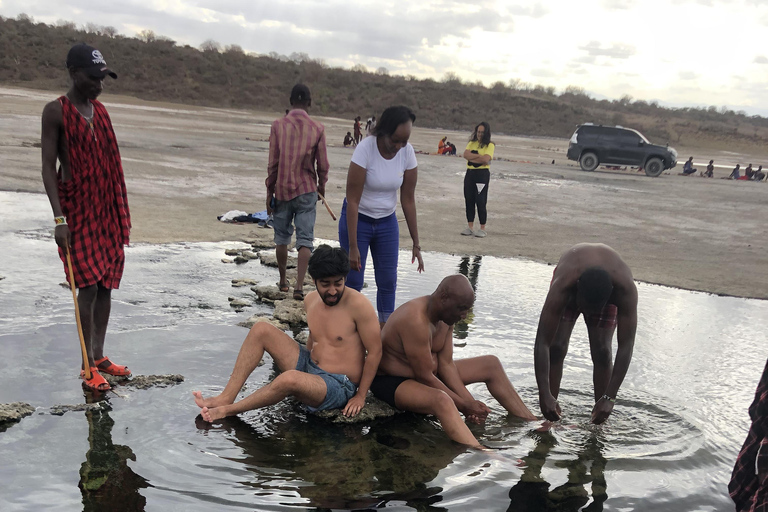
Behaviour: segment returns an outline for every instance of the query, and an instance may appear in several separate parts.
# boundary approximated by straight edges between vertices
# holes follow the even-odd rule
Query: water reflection
[[[551,484],[542,477],[542,469],[549,454],[558,443],[554,435],[550,432],[531,431],[528,435],[535,439],[535,447],[524,459],[526,465],[520,480],[509,492],[510,502],[508,512],[518,512],[555,510],[564,512],[581,510],[589,512],[603,511],[603,503],[608,499],[605,473],[606,459],[603,455],[603,444],[594,432],[590,433],[575,459],[556,462],[554,466],[568,470],[567,482],[551,490]],[[590,494],[585,486],[591,484],[592,503],[583,508],[590,500]]]
[[[94,511],[143,511],[147,500],[138,490],[152,486],[148,481],[133,471],[128,465],[127,460],[135,461],[136,457],[130,447],[113,444],[112,435],[114,421],[109,414],[110,406],[104,401],[101,409],[87,410],[85,414],[89,427],[88,441],[89,445],[85,461],[81,464],[79,486],[82,496],[83,510],[87,512]],[[94,403],[104,398],[86,393],[86,403]]]
[[[477,285],[479,272],[482,260],[482,256],[473,256],[470,263],[470,256],[462,256],[458,268],[459,273],[468,278],[472,287],[473,291],[477,292]],[[469,327],[474,319],[474,313],[472,308],[468,313],[466,318],[458,322],[454,326],[454,335],[455,339],[462,340],[466,339],[469,333]],[[460,343],[455,346],[465,346]]]
[[[301,405],[289,399],[283,404],[260,411],[257,415],[244,418],[230,416],[214,427],[197,417],[196,428],[223,435],[241,450],[241,455],[232,459],[249,469],[249,479],[241,484],[251,487],[259,495],[283,492],[283,497],[297,491],[304,504],[320,509],[354,509],[381,508],[396,501],[418,510],[439,512],[447,509],[438,506],[443,488],[428,485],[459,455],[465,452],[464,448],[446,439],[437,425],[421,416],[403,413],[392,419],[379,419],[370,424],[338,425],[306,413]],[[282,505],[298,505],[294,501],[283,499]]]

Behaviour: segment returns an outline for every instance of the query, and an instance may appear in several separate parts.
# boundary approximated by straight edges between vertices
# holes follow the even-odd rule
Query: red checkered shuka
[[[734,503],[737,512],[768,512],[768,453],[768,362],[757,387],[754,399],[749,408],[749,413],[752,423],[746,438],[737,458],[728,487],[729,493]]]
[[[62,183],[60,167],[58,185],[59,199],[71,233],[71,251],[73,270],[76,287],[81,288],[99,283],[106,288],[115,290],[119,287],[124,265],[124,245],[128,243],[131,225],[123,171],[117,142],[110,118],[103,104],[96,100],[92,101],[94,116],[91,126],[66,96],[61,96],[58,100],[62,106],[63,124],[67,146],[71,179]],[[59,247],[59,255],[64,263],[65,273],[69,281],[65,252]]]

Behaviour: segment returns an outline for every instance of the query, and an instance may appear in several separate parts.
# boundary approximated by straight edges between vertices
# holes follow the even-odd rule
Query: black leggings
[[[467,222],[474,222],[475,216],[475,205],[477,208],[477,212],[480,225],[485,225],[487,218],[487,211],[486,207],[490,177],[490,169],[467,169],[464,181],[464,192]],[[482,190],[478,192],[478,185],[482,184]]]

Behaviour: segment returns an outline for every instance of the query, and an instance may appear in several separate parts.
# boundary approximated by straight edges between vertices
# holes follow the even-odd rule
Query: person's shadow
[[[470,256],[462,256],[458,267],[459,273],[465,276],[469,279],[472,288],[476,293],[478,275],[482,260],[482,256],[473,256],[470,263]],[[474,318],[473,310],[470,310],[465,319],[459,321],[454,324],[454,339],[463,340],[467,338],[470,325]]]
[[[557,440],[551,432],[533,431],[529,434],[536,439],[536,447],[524,459],[526,466],[520,480],[509,492],[510,502],[507,512],[527,512],[550,511],[569,512],[573,511],[598,512],[603,510],[603,504],[607,499],[607,487],[604,474],[607,460],[602,455],[603,445],[594,433],[590,434],[575,460],[556,462],[555,466],[568,469],[568,482],[550,490],[551,484],[544,480],[541,473],[549,452],[557,445]],[[591,484],[592,503],[583,508],[590,501],[590,494],[586,487]]]
[[[115,423],[110,416],[108,403],[104,402],[101,409],[87,410],[85,414],[89,427],[89,448],[80,469],[80,480],[78,484],[82,495],[83,510],[87,512],[114,511],[142,511],[146,505],[146,498],[138,491],[143,488],[151,487],[148,481],[133,471],[127,464],[127,460],[137,460],[129,446],[115,445],[112,441],[112,429]],[[103,393],[99,398],[86,391],[86,403],[94,403],[103,400]]]

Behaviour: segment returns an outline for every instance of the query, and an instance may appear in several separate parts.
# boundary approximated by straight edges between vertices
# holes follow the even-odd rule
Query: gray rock
[[[274,301],[287,299],[290,293],[280,291],[277,286],[254,286],[250,289],[258,296],[261,301],[265,301],[265,299],[273,303]]]
[[[251,251],[245,250],[240,254],[244,257],[250,260],[259,259],[259,255],[258,254]]]
[[[233,263],[233,259],[223,258],[222,257],[221,262],[227,264]]]
[[[0,404],[0,424],[18,422],[23,418],[32,414],[36,409],[29,404],[22,402],[13,402],[15,403]]]
[[[366,403],[362,410],[355,416],[351,417],[347,417],[342,414],[342,409],[337,409],[314,412],[316,416],[326,419],[334,423],[355,423],[368,422],[380,418],[390,417],[401,412],[382,401],[369,394],[366,398]]]
[[[305,330],[303,330],[294,336],[295,341],[302,345],[306,345],[308,339],[309,333],[309,331]]]
[[[260,251],[258,254],[262,264],[268,266],[277,268],[277,261],[276,256],[274,251]],[[296,268],[297,264],[297,258],[289,255],[287,259],[287,263],[286,268]]]
[[[286,277],[287,281],[293,285],[297,280],[297,273],[298,273],[296,269],[291,269],[286,272]],[[309,274],[305,273],[304,283],[305,291],[305,295],[310,290],[306,290],[306,287],[309,286],[311,290],[315,288],[314,282]]]
[[[102,374],[112,387],[119,385],[119,386],[130,387],[138,389],[147,389],[153,387],[166,387],[180,383],[184,381],[184,377],[179,374],[149,375],[135,375],[131,377],[117,377],[106,374]]]
[[[274,241],[271,239],[264,239],[260,240],[255,240],[250,242],[253,250],[258,251],[265,249],[274,249],[275,245]]]
[[[276,319],[291,325],[307,325],[306,313],[302,301],[290,299],[275,302],[275,310],[273,315]]]
[[[239,278],[237,279],[233,279],[231,282],[233,287],[241,287],[257,285],[258,283],[256,280],[247,278]]]
[[[239,298],[231,300],[230,299],[229,305],[234,308],[242,308],[251,306],[252,304],[251,302],[245,299]]]
[[[225,255],[230,256],[236,256],[240,254],[242,250],[238,249],[226,249],[225,251]]]
[[[239,255],[234,258],[234,263],[239,264],[246,263],[250,260],[249,259],[240,255]]]
[[[239,326],[248,328],[249,329],[254,325],[259,322],[266,322],[274,326],[283,331],[290,329],[289,325],[278,320],[272,317],[261,315],[255,315],[242,322],[238,323]]]
[[[85,411],[92,410],[99,410],[103,408],[108,407],[108,405],[103,406],[102,404],[106,402],[97,402],[95,403],[86,404],[64,405],[58,405],[52,406],[49,410],[49,414],[54,415],[61,416],[67,412]]]

